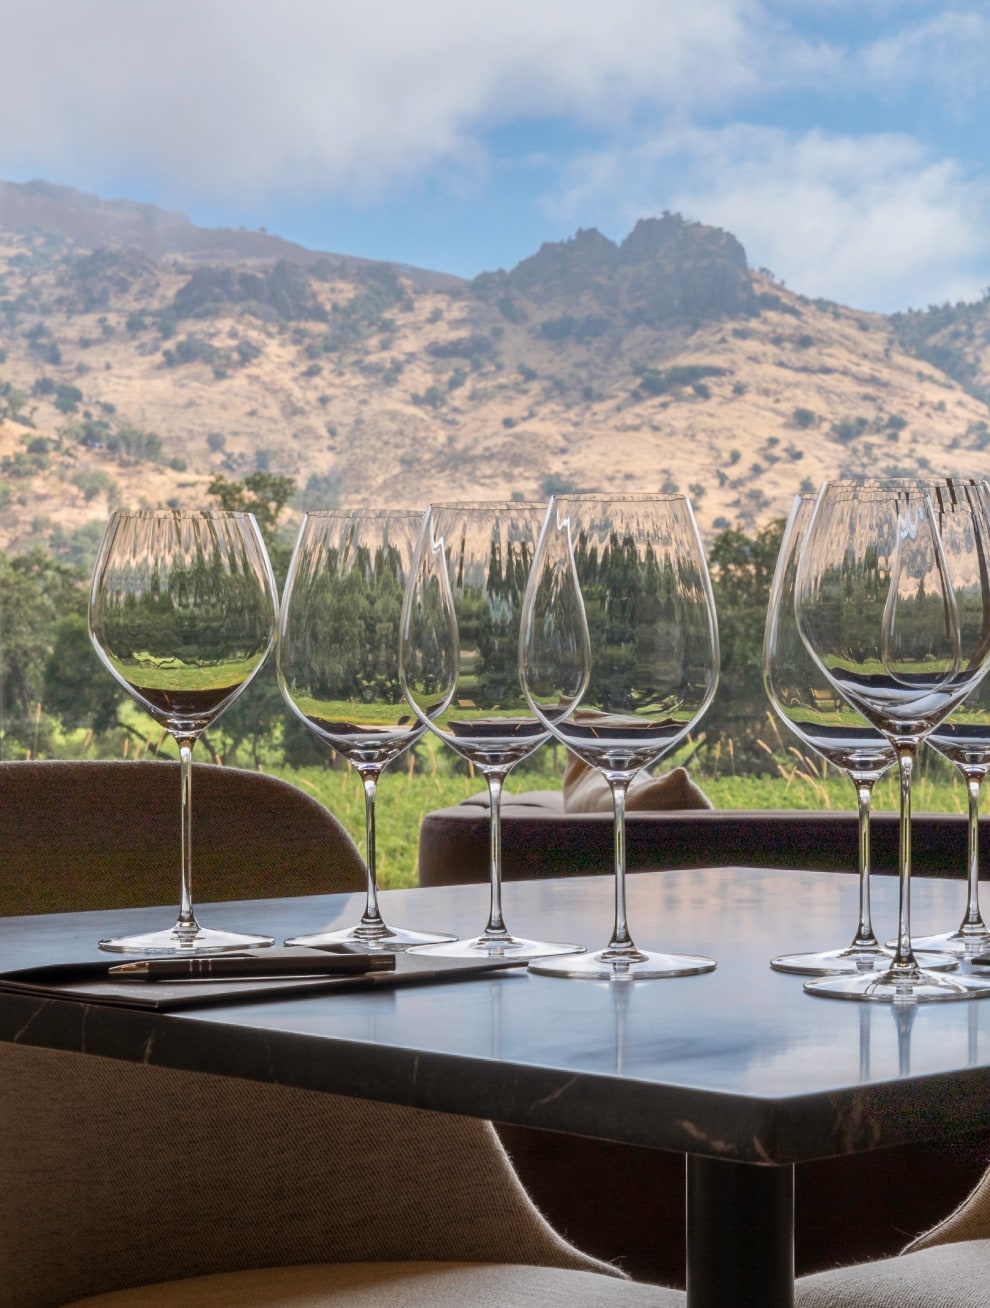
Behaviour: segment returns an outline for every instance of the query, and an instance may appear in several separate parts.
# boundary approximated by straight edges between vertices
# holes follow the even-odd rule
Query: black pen
[[[394,953],[332,953],[324,950],[289,948],[285,949],[269,949],[255,953],[234,953],[195,957],[174,957],[150,959],[116,965],[107,970],[110,979],[143,982],[177,980],[208,980],[261,979],[280,976],[355,975],[395,970],[395,957]]]

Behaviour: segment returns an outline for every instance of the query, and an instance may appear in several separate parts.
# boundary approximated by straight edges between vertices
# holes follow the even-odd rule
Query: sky
[[[541,246],[591,226],[619,242],[640,218],[671,211],[732,232],[744,245],[751,266],[766,268],[796,291],[864,309],[887,311],[980,298],[990,282],[990,4],[981,0],[416,0],[0,0],[3,36],[0,179],[44,178],[100,195],[164,205],[203,225],[260,228],[315,249],[410,264],[465,276],[516,264]]]

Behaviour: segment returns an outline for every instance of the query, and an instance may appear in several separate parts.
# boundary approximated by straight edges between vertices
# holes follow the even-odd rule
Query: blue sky
[[[797,291],[882,311],[979,297],[990,282],[990,4],[966,0],[488,0],[119,0],[0,0],[4,46],[4,111],[0,116],[0,179],[22,181],[39,176],[103,195],[160,203],[207,225],[259,227],[317,249],[416,264],[468,276],[518,262],[546,242],[591,225],[620,240],[639,217],[670,210],[731,231],[743,242],[753,267],[766,266]]]

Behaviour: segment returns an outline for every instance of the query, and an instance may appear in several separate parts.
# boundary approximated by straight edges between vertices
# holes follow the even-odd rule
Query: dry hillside
[[[295,505],[421,505],[429,498],[543,497],[556,487],[604,491],[673,488],[690,491],[705,531],[736,524],[748,529],[785,509],[794,491],[840,473],[906,474],[922,470],[985,471],[990,415],[978,382],[990,374],[986,305],[969,306],[971,364],[962,367],[958,349],[932,352],[954,324],[916,315],[893,319],[808,300],[749,268],[732,236],[670,216],[640,224],[620,247],[591,232],[543,249],[516,269],[463,283],[406,270],[313,254],[309,261],[196,252],[162,254],[67,236],[53,219],[26,229],[11,222],[0,194],[0,545],[18,549],[104,519],[112,505],[203,505],[211,476],[240,478],[261,467],[293,478],[301,491]]]

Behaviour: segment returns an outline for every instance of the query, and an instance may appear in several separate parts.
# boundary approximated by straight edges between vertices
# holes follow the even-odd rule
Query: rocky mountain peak
[[[533,302],[540,309],[573,312],[591,299],[599,310],[610,310],[623,326],[643,324],[656,327],[688,325],[724,316],[751,316],[758,311],[743,247],[732,234],[666,213],[661,218],[641,219],[619,246],[593,228],[582,229],[566,241],[542,244],[540,250],[507,273],[484,274],[471,285],[486,298],[517,294]]]

